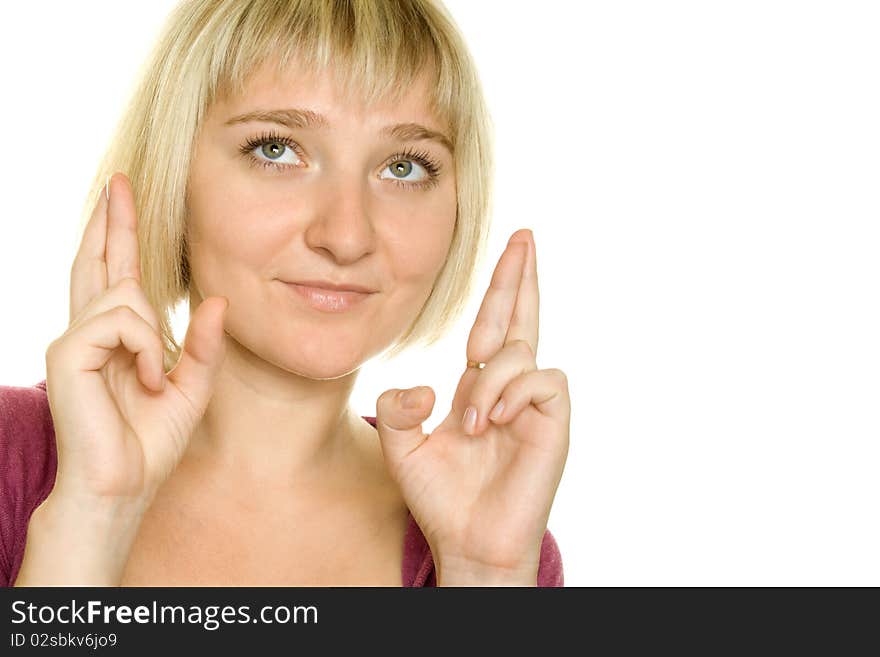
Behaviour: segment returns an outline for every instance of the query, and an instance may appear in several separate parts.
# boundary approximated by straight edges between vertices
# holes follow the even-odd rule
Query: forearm
[[[32,514],[28,527],[26,545],[22,563],[14,586],[118,586],[133,542],[143,516],[143,504],[114,501],[80,500],[56,496],[52,493]]]

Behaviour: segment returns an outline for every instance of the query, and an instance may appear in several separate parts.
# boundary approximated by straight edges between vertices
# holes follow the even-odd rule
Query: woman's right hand
[[[141,288],[136,213],[132,188],[126,175],[117,173],[108,182],[110,200],[102,193],[89,222],[71,270],[70,323],[65,333],[51,343],[46,353],[47,391],[56,437],[58,464],[54,496],[61,494],[146,508],[158,489],[180,462],[192,433],[207,408],[224,354],[223,319],[228,302],[222,297],[209,297],[198,306],[187,329],[182,355],[173,369],[165,375],[158,317]]]

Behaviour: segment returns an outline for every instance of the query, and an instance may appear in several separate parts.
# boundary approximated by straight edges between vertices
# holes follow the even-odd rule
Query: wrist
[[[66,495],[55,489],[34,511],[28,524],[25,553],[16,582],[17,586],[115,586],[119,583],[133,542],[143,517],[144,506],[141,501]]]
[[[69,532],[76,528],[83,528],[82,534],[88,533],[99,542],[104,538],[111,538],[135,533],[149,505],[145,499],[133,498],[105,497],[74,492],[63,487],[56,485],[45,500],[35,509],[32,518],[40,528],[49,531],[58,531]]]
[[[435,562],[437,587],[537,587],[537,578],[538,564],[534,564],[512,567],[500,567],[471,562],[466,560],[437,558]]]

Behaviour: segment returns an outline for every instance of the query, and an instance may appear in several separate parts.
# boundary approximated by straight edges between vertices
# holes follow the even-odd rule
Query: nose
[[[314,214],[305,232],[305,240],[310,248],[329,254],[339,265],[351,264],[374,250],[376,237],[369,210],[369,191],[365,180],[356,180],[357,176],[340,173],[338,175],[325,178],[317,187],[313,201]]]

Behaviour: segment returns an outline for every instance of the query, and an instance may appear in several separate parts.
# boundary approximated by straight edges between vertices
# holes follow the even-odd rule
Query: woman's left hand
[[[536,362],[539,326],[539,297],[534,239],[530,229],[515,231],[497,265],[467,343],[467,360],[486,364],[484,368],[465,367],[449,413],[430,435],[424,435],[421,425],[431,414],[436,399],[430,386],[387,390],[377,401],[377,428],[387,466],[430,547],[435,563],[438,585],[535,585],[542,542],[553,500],[563,471],[569,446],[570,400],[566,375],[559,369],[538,369]],[[465,421],[465,409],[476,408],[476,423],[472,431]],[[501,416],[488,416],[494,407],[503,400]]]

